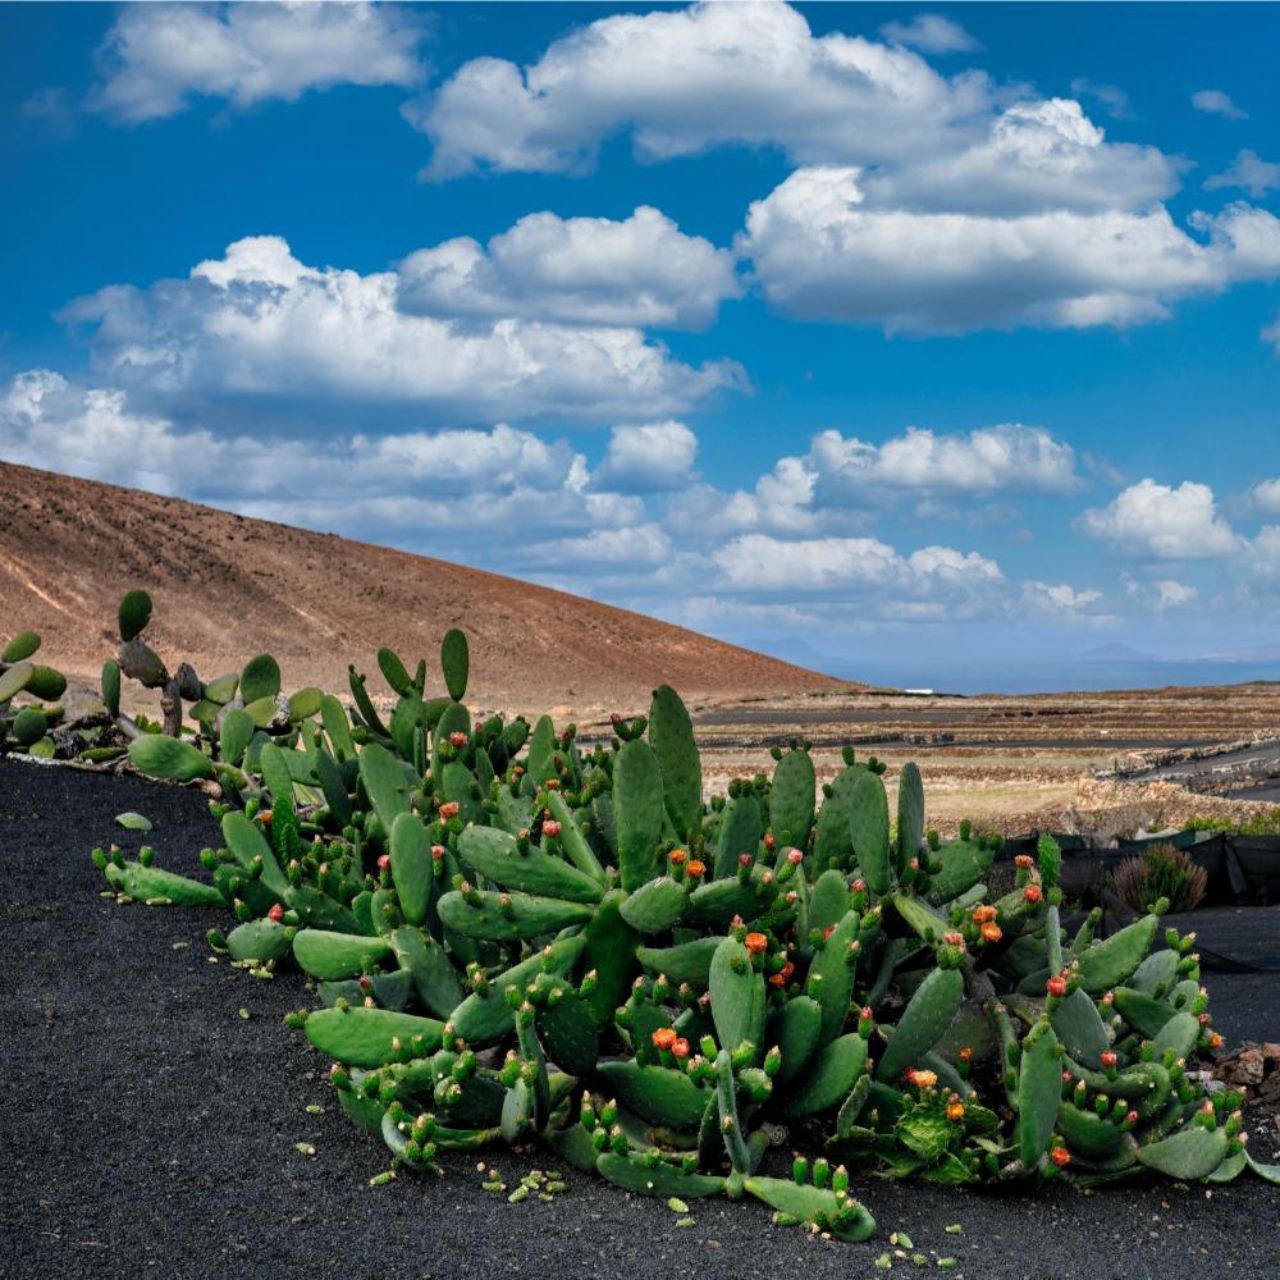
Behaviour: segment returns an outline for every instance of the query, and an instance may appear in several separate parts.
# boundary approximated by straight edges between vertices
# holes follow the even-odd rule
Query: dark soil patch
[[[0,861],[6,886],[0,957],[12,987],[0,1048],[7,1089],[0,1138],[0,1275],[10,1280],[124,1277],[378,1280],[625,1277],[871,1276],[892,1230],[906,1230],[921,1253],[959,1259],[952,1277],[1095,1280],[1280,1275],[1280,1191],[1251,1180],[1213,1191],[1152,1183],[1083,1196],[1065,1186],[1006,1197],[860,1179],[860,1188],[883,1228],[866,1246],[832,1245],[771,1223],[755,1204],[696,1203],[694,1227],[680,1228],[663,1202],[635,1198],[569,1170],[569,1190],[554,1202],[510,1205],[481,1189],[477,1158],[498,1166],[507,1178],[554,1161],[545,1151],[520,1158],[503,1151],[450,1161],[445,1179],[369,1188],[368,1178],[386,1167],[385,1153],[335,1111],[322,1060],[280,1022],[285,1010],[312,1002],[295,975],[264,983],[209,959],[202,935],[218,914],[118,906],[97,896],[103,883],[86,855],[96,842],[135,848],[145,839],[116,827],[114,815],[131,808],[151,818],[161,865],[190,873],[218,832],[199,793],[147,783],[0,761]],[[1274,1039],[1280,1026],[1280,975],[1212,978],[1217,1025],[1229,1039]],[[297,1153],[298,1140],[316,1144],[314,1159]],[[899,1274],[918,1273],[905,1259],[894,1264]]]

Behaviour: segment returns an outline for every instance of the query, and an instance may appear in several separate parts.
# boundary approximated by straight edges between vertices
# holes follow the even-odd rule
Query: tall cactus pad
[[[854,783],[851,799],[851,830],[855,856],[868,884],[876,894],[886,894],[892,886],[892,875],[888,805],[884,784],[879,775],[867,771],[859,775]]]
[[[683,701],[671,686],[664,685],[653,691],[649,727],[650,744],[659,762],[666,810],[680,839],[689,839],[700,825],[702,814],[702,774],[699,754],[695,744],[691,719]]]
[[[914,762],[908,762],[903,768],[899,779],[898,802],[897,861],[899,875],[904,871],[911,858],[920,854],[925,832],[925,795],[920,771]]]
[[[618,857],[622,888],[632,893],[654,875],[663,825],[663,785],[658,757],[647,743],[637,740],[626,742],[619,751],[614,766],[612,796],[618,839]]]
[[[786,846],[807,846],[814,816],[816,781],[813,763],[807,750],[795,749],[784,754],[775,768],[770,796],[770,824],[772,833],[779,844]]]
[[[469,648],[465,634],[457,629],[451,629],[444,636],[441,647],[441,665],[449,697],[459,702],[465,697],[469,676]]]
[[[130,759],[141,772],[153,778],[183,782],[189,782],[212,777],[214,773],[213,761],[188,742],[158,734],[148,734],[136,738],[131,744],[129,750]]]
[[[118,607],[118,627],[121,640],[127,643],[136,638],[147,626],[151,618],[153,605],[150,595],[145,590],[131,590],[124,595]]]

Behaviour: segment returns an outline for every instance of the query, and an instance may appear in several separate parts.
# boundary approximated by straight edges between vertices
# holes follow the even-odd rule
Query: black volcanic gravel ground
[[[1034,1195],[1003,1196],[861,1180],[860,1189],[882,1225],[878,1239],[865,1246],[831,1244],[770,1224],[767,1211],[753,1203],[694,1202],[695,1226],[680,1229],[663,1201],[636,1198],[571,1170],[556,1202],[512,1205],[482,1190],[475,1160],[452,1159],[443,1180],[402,1180],[372,1189],[367,1180],[386,1166],[385,1152],[335,1111],[322,1060],[280,1023],[284,1011],[310,1001],[296,975],[261,982],[208,958],[202,935],[219,913],[118,906],[97,896],[104,884],[86,856],[93,845],[113,840],[130,849],[144,840],[115,826],[114,815],[131,808],[149,816],[161,865],[192,873],[199,849],[217,838],[204,798],[192,791],[0,760],[0,949],[9,991],[0,1038],[5,1095],[0,1127],[0,1274],[5,1280],[92,1277],[390,1280],[599,1277],[871,1277],[891,1231],[904,1230],[927,1257],[956,1257],[955,1277],[1116,1280],[1280,1276],[1280,1190],[1247,1178],[1214,1192],[1153,1182],[1084,1196],[1061,1184]],[[1218,1026],[1230,1038],[1275,1038],[1280,1029],[1280,974],[1210,977]],[[1229,952],[1248,929],[1274,931],[1280,919],[1274,912],[1202,913],[1201,940]],[[508,1179],[553,1159],[486,1152]],[[294,1149],[299,1140],[315,1143],[314,1159]],[[926,1273],[900,1259],[897,1274]]]

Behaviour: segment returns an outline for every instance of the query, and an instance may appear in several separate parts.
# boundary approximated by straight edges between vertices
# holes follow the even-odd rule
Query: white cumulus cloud
[[[798,318],[881,325],[888,330],[958,333],[989,326],[1038,325],[1048,327],[1123,326],[1164,317],[1177,297],[1220,290],[1235,281],[1280,276],[1280,219],[1246,205],[1230,205],[1218,215],[1197,215],[1191,224],[1205,239],[1195,239],[1177,226],[1163,205],[1144,212],[1109,211],[1092,214],[1061,210],[1012,216],[912,212],[869,204],[857,168],[798,169],[766,198],[752,204],[739,249],[752,258],[767,298]]]
[[[667,492],[689,488],[696,479],[695,462],[698,449],[698,439],[689,427],[678,421],[671,420],[657,423],[615,426],[611,431],[607,453],[595,476],[597,484],[624,492]]]
[[[90,107],[128,124],[170,116],[187,109],[193,96],[220,98],[242,109],[272,98],[295,102],[306,91],[342,84],[412,86],[425,75],[416,51],[425,33],[422,21],[408,10],[392,5],[361,3],[266,3],[211,5],[157,3],[124,6],[97,53],[99,78],[89,98]]]
[[[1111,542],[1119,552],[1133,557],[1172,560],[1212,558],[1231,554],[1242,548],[1242,541],[1217,511],[1213,490],[1207,485],[1187,480],[1174,488],[1146,478],[1122,491],[1107,507],[1085,511],[1081,525],[1091,536]]]
[[[603,139],[630,129],[637,154],[648,161],[693,154],[722,143],[777,146],[802,163],[837,156],[860,161],[931,148],[987,107],[990,92],[985,76],[973,72],[945,79],[909,48],[837,33],[815,38],[802,14],[779,0],[760,0],[749,5],[698,3],[684,10],[606,16],[554,42],[527,68],[491,56],[468,61],[436,91],[405,113],[433,141],[432,176],[446,177],[484,167],[497,170],[570,171],[590,165]]]
[[[146,288],[111,286],[70,304],[62,313],[68,321],[90,326],[94,368],[100,378],[168,408],[234,399],[320,409],[347,404],[418,405],[443,416],[472,420],[557,414],[634,419],[683,412],[719,388],[742,384],[742,371],[730,361],[710,362],[696,368],[675,361],[664,346],[631,327],[577,326],[505,316],[483,322],[405,313],[398,305],[400,277],[394,272],[361,273],[332,267],[311,267],[297,260],[281,237],[261,236],[232,243],[223,258],[199,263],[186,280],[164,280]]]
[[[548,212],[530,214],[483,246],[470,237],[460,237],[412,254],[400,265],[400,301],[404,310],[440,316],[518,316],[570,323],[655,327],[703,328],[714,320],[721,300],[740,295],[732,254],[702,238],[683,234],[675,223],[654,207],[640,206],[625,220],[580,217],[564,219]]]

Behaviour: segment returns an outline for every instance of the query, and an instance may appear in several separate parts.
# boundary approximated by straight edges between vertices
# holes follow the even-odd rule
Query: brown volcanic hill
[[[129,587],[146,587],[156,604],[148,639],[171,666],[189,660],[206,679],[235,669],[254,653],[271,652],[281,661],[287,688],[316,684],[335,691],[346,689],[348,661],[371,675],[371,690],[382,687],[374,658],[379,645],[392,646],[410,665],[424,655],[433,669],[440,638],[453,625],[465,629],[471,644],[471,699],[483,705],[528,710],[558,704],[576,711],[639,707],[656,684],[666,681],[695,698],[825,691],[842,682],[636,613],[456,564],[212,509],[198,504],[0,462],[0,637],[30,627],[43,635],[42,659],[72,673],[94,676],[116,645],[115,614],[119,598]]]

